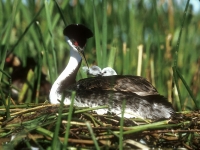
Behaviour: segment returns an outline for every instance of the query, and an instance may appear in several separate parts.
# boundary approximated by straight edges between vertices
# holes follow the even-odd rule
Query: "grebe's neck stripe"
[[[75,69],[75,70],[72,71],[69,75],[70,76],[68,76],[62,81],[61,82],[58,88],[57,92],[61,94],[65,91],[63,90],[65,90],[71,85],[75,83],[76,83],[76,76],[81,64],[81,60],[78,65]]]

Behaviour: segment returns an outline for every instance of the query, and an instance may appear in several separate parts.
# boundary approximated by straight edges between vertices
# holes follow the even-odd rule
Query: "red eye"
[[[78,46],[78,42],[76,41],[75,41],[72,43],[76,46]]]
[[[8,64],[11,60],[12,59],[8,57],[7,59],[6,57],[6,62],[8,62]]]

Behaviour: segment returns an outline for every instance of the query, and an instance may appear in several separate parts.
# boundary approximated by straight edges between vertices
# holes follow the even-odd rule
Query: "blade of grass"
[[[55,69],[53,70],[55,71],[51,70],[53,72],[50,72],[51,76],[50,74],[51,80],[52,82],[56,80],[55,79],[57,76],[57,65],[55,52],[54,47],[55,49],[54,43],[54,39],[52,29],[51,21],[50,16],[52,12],[52,10],[50,10],[51,6],[50,8],[51,1],[45,0],[45,9],[47,20],[47,22],[50,38],[51,36],[50,40],[51,38],[50,42],[51,40],[51,50],[53,57],[53,65]]]
[[[183,83],[188,92],[193,100],[193,102],[194,102],[197,109],[200,109],[200,106],[198,105],[198,101],[197,101],[192,93],[192,92],[186,82],[178,69],[176,70],[177,72],[177,74]],[[183,101],[183,103],[184,103],[184,102]]]
[[[33,70],[30,69],[28,72],[27,78],[27,82],[25,82],[19,94],[18,102],[21,103],[22,103],[25,98],[25,95],[29,89],[32,85],[31,83],[33,80],[34,73]],[[26,102],[30,102],[30,99],[28,98],[27,97]]]
[[[1,58],[0,70],[1,68],[0,75],[0,84],[1,82],[2,77],[3,73],[2,75],[3,71],[2,73],[4,66],[7,52],[6,47],[4,44],[3,47],[2,45],[0,50],[1,50],[0,54],[1,54],[0,60]]]
[[[97,60],[98,65],[101,69],[103,67],[102,56],[101,48],[100,43],[100,38],[99,29],[97,21],[97,17],[95,7],[94,0],[93,1],[93,13],[94,23],[95,37],[96,50]]]
[[[137,76],[141,76],[142,70],[142,66],[143,58],[142,60],[143,52],[143,45],[140,45],[137,47],[138,51],[138,61],[137,72]],[[126,65],[128,65],[127,63]]]
[[[146,150],[151,149],[145,145],[144,145],[139,142],[133,141],[135,140],[127,139],[129,140],[125,140],[124,143],[128,143],[137,147],[137,149],[141,149]]]
[[[123,150],[123,133],[124,119],[125,105],[126,101],[124,100],[122,103],[122,114],[121,112],[122,115],[120,119],[120,127],[119,140],[119,150]]]
[[[102,65],[103,68],[106,67],[107,63],[107,0],[104,0],[102,1],[103,5],[103,15],[102,30],[102,35],[103,33],[102,38],[102,53],[103,65],[102,63],[103,67]]]
[[[50,58],[48,54],[49,54],[49,52],[46,46],[46,42],[45,44],[44,38],[42,34],[42,31],[41,30],[38,22],[36,22],[36,27],[38,31],[38,33],[40,36],[41,40],[45,53],[46,58],[47,62],[46,60],[49,69],[50,75],[50,79],[52,84],[54,82],[52,74],[53,74],[53,72],[50,62]]]
[[[5,97],[2,91],[1,86],[0,88],[1,98],[3,99],[3,103],[5,107],[6,111],[6,117],[8,120],[11,116],[10,115],[10,108],[11,94],[11,86],[12,80],[10,76],[11,75],[9,75],[4,71],[0,68],[0,72],[1,72],[9,78],[9,87],[7,100]]]
[[[108,62],[107,65],[112,68],[114,67],[115,57],[117,52],[117,48],[115,47],[111,47],[111,48],[108,60],[106,61]]]
[[[182,30],[184,26],[184,24],[186,17],[187,11],[189,4],[190,0],[188,0],[185,8],[183,17],[181,27],[178,38],[176,46],[176,49],[174,58],[174,62],[173,71],[174,81],[176,85],[178,92],[179,98],[181,105],[182,108],[181,109],[183,108],[184,104],[184,103],[181,97],[180,89],[178,83],[177,68],[178,54],[180,42],[181,37],[182,33]]]
[[[74,19],[76,23],[80,23],[81,21],[81,12],[82,14],[81,9],[80,2],[79,0],[78,5],[77,4],[75,8],[74,6],[74,13],[76,16]]]
[[[40,87],[41,79],[42,65],[42,59],[40,53],[38,56],[38,64],[36,68],[34,69],[38,71],[34,71],[37,72],[37,82],[36,89],[36,93],[34,93],[36,98],[35,101],[36,104],[38,104],[39,100],[39,95]]]
[[[59,6],[56,0],[54,0],[55,3],[59,13],[66,27],[67,25],[67,23],[65,18],[62,12],[62,11]]]
[[[5,45],[4,50],[4,52],[1,58],[3,60],[0,66],[1,69],[3,69],[5,61],[7,50],[9,45],[10,35],[11,37],[11,32],[14,22],[15,17],[17,12],[18,12],[19,6],[19,4],[22,2],[19,0],[15,0],[13,4],[13,7],[11,19],[8,20],[8,24],[6,32],[2,41],[1,40],[1,45]],[[2,73],[0,71],[0,82],[2,78]]]
[[[64,103],[64,97],[65,99],[64,94],[62,94],[62,97],[59,110],[58,112],[58,116],[55,129],[53,137],[52,144],[51,146],[52,150],[57,149],[61,149],[60,144],[61,144],[59,140],[59,132],[61,121],[62,114]]]
[[[70,125],[72,124],[70,124],[73,112],[74,102],[76,92],[74,91],[73,90],[71,97],[71,102],[69,110],[68,121],[68,123],[66,125],[65,138],[64,136],[63,150],[65,150],[66,149],[68,145],[68,141],[70,130]]]
[[[174,60],[174,64],[175,70],[177,66],[178,56],[179,47],[181,38],[182,32],[184,25],[186,17],[189,4],[190,0],[188,0],[185,8],[182,21],[181,26],[180,33],[179,31],[178,42],[177,40],[175,55]]]
[[[24,31],[22,35],[20,35],[19,39],[17,41],[9,52],[9,54],[12,53],[17,46],[21,41],[26,34],[29,30],[33,23],[35,23],[36,18],[39,16],[44,7],[44,5],[42,5],[42,7],[40,9],[29,24]]]
[[[179,126],[183,125],[183,123],[177,124],[168,124],[169,121],[168,120],[162,121],[148,124],[132,127],[130,127],[130,130],[123,132],[124,136],[126,134],[134,133],[146,130],[155,129],[160,129],[165,127],[168,128],[175,126]],[[184,121],[184,124],[188,124],[189,122],[190,121],[186,121],[185,123]]]
[[[54,134],[54,133],[46,129],[41,127],[42,126],[38,126],[36,129],[36,131],[42,134],[43,135],[53,138]]]
[[[86,125],[89,131],[95,146],[95,148],[96,150],[100,150],[100,148],[97,141],[93,131],[89,122],[86,122]]]
[[[129,65],[130,61],[130,52],[129,48],[127,48],[125,41],[123,44],[123,74],[126,75],[130,73],[129,70],[130,72],[130,63]]]

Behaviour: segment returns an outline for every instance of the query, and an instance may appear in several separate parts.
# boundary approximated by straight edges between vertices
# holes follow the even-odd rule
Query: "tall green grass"
[[[26,57],[32,57],[40,63],[34,70],[30,82],[36,80],[37,84],[35,88],[39,90],[40,76],[39,72],[43,69],[47,71],[47,80],[53,83],[57,76],[67,64],[69,57],[69,48],[65,41],[62,32],[65,26],[74,23],[80,23],[85,25],[91,29],[94,33],[94,37],[88,40],[85,52],[89,65],[95,64],[103,68],[109,66],[115,69],[118,74],[122,74],[137,75],[138,67],[141,67],[141,75],[153,83],[160,93],[168,98],[173,104],[177,111],[199,109],[200,103],[200,77],[199,73],[200,67],[200,50],[199,52],[200,42],[199,37],[200,33],[200,29],[198,25],[200,13],[195,13],[188,1],[181,2],[187,7],[185,9],[174,1],[125,1],[117,0],[113,1],[105,0],[102,1],[98,0],[85,1],[77,0],[60,1],[56,0],[36,1],[27,1],[25,2],[17,0],[13,1],[10,0],[0,1],[0,26],[2,30],[0,32],[0,79],[1,105],[5,105],[8,111],[10,101],[6,99],[9,95],[9,89],[6,84],[9,79],[3,71],[8,74],[12,74],[12,68],[8,68],[5,64],[6,55],[11,52],[17,55],[22,61],[22,65],[26,67]],[[142,61],[141,66],[138,66],[138,46],[143,45]],[[80,69],[77,76],[77,80],[83,78],[88,76]],[[39,102],[38,97],[33,101],[30,96],[35,93],[30,93],[29,99],[22,102]],[[99,148],[93,136],[95,146]],[[20,94],[24,94],[26,90],[22,90]],[[92,134],[91,128],[88,124],[88,128]],[[120,139],[121,146],[122,148],[122,139]],[[174,80],[177,88],[177,90],[174,85]],[[167,38],[170,34],[172,38]],[[56,138],[53,143],[57,143]],[[170,6],[168,9],[165,4]],[[86,65],[83,61],[82,66]],[[9,110],[7,116],[9,119]]]
[[[165,8],[162,2],[134,2],[112,1],[89,1],[84,3],[81,1],[72,1],[66,2],[54,1],[28,2],[24,3],[20,1],[13,2],[9,1],[2,2],[0,7],[4,9],[4,15],[0,17],[2,30],[1,33],[1,69],[10,72],[4,65],[7,52],[14,52],[22,61],[22,65],[26,66],[26,58],[30,56],[38,60],[38,55],[43,55],[39,71],[42,66],[49,72],[47,79],[52,83],[57,76],[57,71],[59,74],[68,61],[69,55],[68,46],[65,42],[62,31],[65,26],[72,23],[82,23],[89,27],[94,33],[94,38],[89,39],[85,51],[89,64],[96,64],[102,67],[110,66],[114,68],[118,74],[124,74],[137,75],[138,52],[137,48],[141,43],[144,47],[142,57],[141,75],[149,80],[153,83],[161,94],[167,96],[174,90],[172,85],[170,89],[167,84],[172,78],[172,67],[174,62],[182,75],[188,88],[185,87],[180,78],[176,82],[178,86],[179,96],[181,93],[180,101],[182,110],[189,109],[194,109],[199,103],[200,93],[191,91],[193,90],[198,91],[199,87],[199,78],[198,74],[199,62],[198,64],[199,54],[198,48],[199,46],[198,35],[200,31],[197,25],[199,14],[194,12],[190,6],[185,13],[185,21],[181,36],[179,36],[179,31],[183,26],[181,21],[183,17],[184,9],[174,2],[169,4],[174,11],[169,10]],[[80,70],[76,79],[88,77]],[[168,42],[169,50],[166,46],[167,41],[166,38],[170,33],[173,37]],[[7,80],[6,78],[2,79],[2,73],[0,73],[0,80]],[[180,37],[179,47],[177,47],[177,41]],[[38,74],[34,74],[35,78],[39,78]],[[152,71],[152,64],[155,69]],[[188,89],[191,89],[188,94]]]

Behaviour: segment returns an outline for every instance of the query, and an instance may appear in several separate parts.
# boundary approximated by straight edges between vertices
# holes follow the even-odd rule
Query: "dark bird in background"
[[[12,88],[12,91],[11,96],[14,100],[18,100],[19,96],[19,93],[25,83],[27,83],[29,87],[28,88],[33,90],[31,99],[34,100],[35,100],[37,92],[36,90],[37,80],[34,80],[34,84],[32,86],[27,80],[28,73],[31,69],[34,72],[36,66],[38,65],[36,61],[33,57],[27,57],[26,60],[26,64],[27,65],[23,66],[22,62],[19,57],[18,57],[14,54],[12,53],[7,56],[5,64],[5,68],[12,68],[11,75],[10,73],[12,80],[12,86],[16,88]],[[50,90],[51,86],[50,82],[46,80],[46,74],[42,72],[41,73],[41,78],[39,94],[40,99],[44,101],[45,97],[47,98],[48,95]],[[23,100],[23,103],[26,99],[26,95]],[[17,89],[19,90],[16,90]]]

